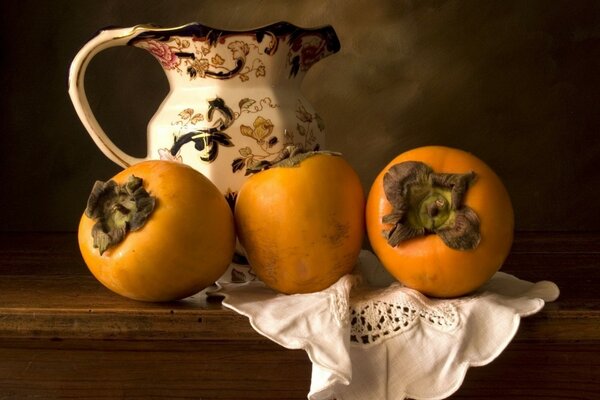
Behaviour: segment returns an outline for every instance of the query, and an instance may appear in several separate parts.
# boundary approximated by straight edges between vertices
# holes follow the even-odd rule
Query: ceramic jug
[[[227,196],[233,197],[252,168],[279,159],[290,144],[308,150],[324,147],[325,135],[323,121],[300,91],[301,81],[307,70],[318,61],[340,50],[339,40],[331,26],[303,29],[285,21],[256,29],[240,31],[216,29],[197,23],[171,28],[143,25],[127,28],[114,28],[102,30],[81,49],[73,60],[69,73],[69,94],[80,119],[96,144],[105,155],[120,166],[125,167],[147,159],[167,159],[186,163],[205,175]],[[149,123],[147,133],[147,157],[136,158],[120,150],[104,132],[91,111],[84,89],[84,78],[87,65],[97,53],[108,47],[128,45],[147,50],[161,63],[169,83],[169,93]]]

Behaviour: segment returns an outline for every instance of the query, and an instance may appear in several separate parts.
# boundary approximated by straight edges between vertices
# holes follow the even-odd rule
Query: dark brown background
[[[110,177],[120,169],[99,152],[77,118],[68,97],[66,84],[68,67],[76,52],[98,29],[108,25],[127,26],[150,22],[172,27],[194,21],[221,28],[244,29],[284,20],[303,26],[334,25],[342,44],[341,52],[317,64],[306,76],[302,90],[327,123],[329,147],[344,153],[359,173],[366,190],[380,169],[398,153],[419,145],[440,144],[462,148],[479,156],[500,174],[511,194],[516,212],[516,227],[520,230],[597,230],[600,225],[599,199],[600,127],[600,1],[517,0],[513,1],[346,1],[342,0],[274,1],[137,1],[41,1],[22,0],[0,4],[1,59],[0,172],[0,229],[4,231],[74,231],[93,181]],[[88,70],[87,90],[98,119],[117,144],[136,155],[143,155],[146,125],[168,89],[159,65],[148,54],[133,48],[109,49],[96,57]]]

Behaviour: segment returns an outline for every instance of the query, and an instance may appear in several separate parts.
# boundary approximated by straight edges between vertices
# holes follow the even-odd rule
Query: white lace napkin
[[[249,318],[251,324],[257,332],[287,348],[305,350],[312,363],[312,379],[308,398],[312,400],[353,400],[372,399],[395,400],[407,397],[418,399],[441,399],[449,396],[459,388],[469,367],[488,364],[502,352],[516,333],[521,318],[531,315],[542,309],[546,301],[554,301],[560,292],[554,283],[546,281],[530,283],[500,271],[474,295],[448,300],[430,299],[395,282],[382,267],[372,253],[363,250],[354,274],[345,276],[329,288],[317,293],[293,295],[278,294],[256,279],[248,267],[233,264],[217,284],[225,306]]]

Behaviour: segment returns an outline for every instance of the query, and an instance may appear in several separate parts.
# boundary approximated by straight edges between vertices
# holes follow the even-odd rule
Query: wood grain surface
[[[245,318],[222,307],[218,301],[208,301],[202,294],[177,302],[160,304],[131,301],[114,294],[103,287],[90,275],[79,255],[74,234],[35,234],[0,234],[0,392],[0,399],[298,399],[306,398],[310,385],[310,362],[304,352],[284,349],[256,333]],[[561,288],[561,297],[534,316],[523,319],[516,337],[500,357],[487,366],[470,369],[463,385],[452,399],[600,399],[600,300],[597,283],[600,273],[600,233],[519,233],[503,270],[530,281],[552,280]]]

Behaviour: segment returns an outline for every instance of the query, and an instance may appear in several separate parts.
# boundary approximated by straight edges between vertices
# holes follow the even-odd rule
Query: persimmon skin
[[[481,160],[470,153],[457,149],[441,146],[426,146],[407,151],[394,158],[377,176],[369,192],[366,208],[367,233],[371,246],[383,265],[395,278],[406,286],[433,297],[449,298],[465,295],[477,289],[493,276],[501,267],[509,253],[513,241],[514,229],[514,212],[508,192],[496,173]],[[433,234],[408,240],[395,247],[390,246],[382,234],[383,230],[388,230],[392,226],[382,223],[382,217],[392,211],[392,206],[385,196],[383,185],[383,176],[391,166],[406,161],[420,161],[428,165],[437,173],[467,173],[473,170],[478,176],[464,197],[464,203],[476,212],[480,220],[481,241],[477,247],[471,250],[455,250],[447,246],[438,236]]]
[[[277,167],[262,171],[250,177],[242,186],[238,194],[235,209],[236,230],[251,267],[265,284],[275,290],[285,294],[310,293],[326,289],[354,268],[364,240],[364,215],[365,195],[360,181],[355,171],[341,156],[319,154],[309,157],[294,167]]]
[[[96,222],[83,214],[80,220],[78,238],[81,254],[90,271],[103,285],[122,296],[136,300],[158,302],[177,300],[195,294],[213,283],[225,272],[233,257],[235,245],[235,232],[232,212],[223,195],[207,178],[187,165],[170,161],[144,161],[124,170],[111,178],[120,185],[132,175],[142,178],[146,190],[157,199],[155,209],[141,229],[127,233],[123,241],[105,251],[102,255],[93,247],[92,228]]]

